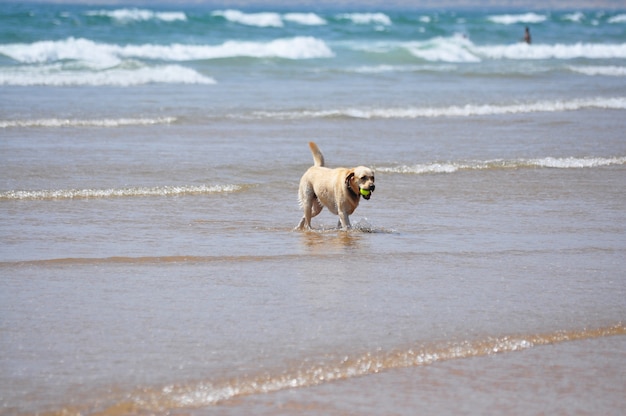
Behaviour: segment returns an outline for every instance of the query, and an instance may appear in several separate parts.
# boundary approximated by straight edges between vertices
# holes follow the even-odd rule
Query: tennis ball
[[[371,193],[371,191],[364,189],[360,189],[360,191],[361,195],[365,196],[369,196]]]

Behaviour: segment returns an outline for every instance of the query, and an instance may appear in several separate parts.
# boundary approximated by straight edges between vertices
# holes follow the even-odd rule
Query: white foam
[[[521,23],[540,23],[548,19],[546,16],[535,13],[526,13],[524,14],[516,14],[494,15],[487,17],[488,20],[494,23],[508,25],[516,24]]]
[[[64,40],[52,41],[40,41],[28,44],[21,43],[0,45],[0,53],[1,53],[21,63],[41,63],[63,61],[69,60],[87,62],[95,68],[103,68],[112,67],[120,64],[121,60],[117,53],[119,47],[115,45],[97,43],[87,39],[70,37]]]
[[[192,69],[177,65],[162,65],[151,67],[142,66],[135,68],[129,68],[119,67],[101,70],[77,69],[66,65],[54,64],[23,67],[7,67],[0,69],[0,85],[29,86],[37,85],[47,86],[134,86],[148,84],[201,84],[208,85],[217,83],[214,79],[203,75]]]
[[[235,23],[249,26],[262,27],[283,27],[285,22],[295,23],[302,25],[313,26],[326,25],[327,21],[316,14],[311,12],[307,13],[289,13],[281,14],[273,12],[245,13],[238,10],[228,9],[230,10],[219,10],[212,13],[213,16],[220,16],[229,21]]]
[[[581,12],[573,12],[575,13],[570,13],[563,16],[563,20],[579,23],[585,18],[585,15]]]
[[[406,165],[403,165],[391,167],[385,167],[383,166],[375,168],[376,172],[389,173],[423,174],[436,173],[453,173],[461,169],[461,166],[451,163],[438,163],[422,164],[418,164],[410,166]]]
[[[620,66],[569,66],[570,70],[587,75],[592,76],[612,76],[621,77],[626,76],[626,67]]]
[[[363,25],[368,24],[378,24],[388,26],[392,24],[391,19],[386,14],[382,13],[345,13],[337,16],[337,18],[342,19],[350,20],[354,24],[359,24]]]
[[[452,65],[445,65],[427,64],[425,65],[379,65],[369,66],[349,67],[344,69],[344,71],[349,73],[372,74],[397,73],[410,72],[448,72],[453,71],[459,67]]]
[[[467,62],[472,63],[481,61],[480,56],[476,53],[474,44],[464,36],[457,35],[449,37],[437,37],[421,41],[397,42],[392,41],[388,42],[356,42],[349,45],[353,50],[379,54],[393,53],[399,51],[407,51],[412,55],[420,59],[432,62],[441,62],[458,63]]]
[[[104,16],[123,23],[128,22],[137,21],[160,20],[168,22],[177,21],[186,21],[188,16],[183,12],[157,12],[145,9],[131,8],[122,8],[124,9],[108,10],[99,10],[86,12],[86,15],[91,16]]]
[[[573,169],[594,168],[626,164],[626,157],[586,157],[582,158],[572,157],[559,158],[551,157],[544,157],[546,158],[520,159],[509,160],[499,159],[480,161],[437,162],[409,165],[387,166],[375,167],[376,172],[404,174],[448,174],[460,171],[473,170],[500,169],[541,168]]]
[[[311,37],[295,37],[293,38],[283,38],[265,42],[228,41],[220,45],[196,45],[174,44],[161,45],[153,44],[127,45],[123,46],[112,44],[97,43],[87,39],[70,38],[58,41],[45,41],[28,44],[12,44],[0,45],[0,53],[4,54],[21,63],[44,63],[65,60],[77,61],[94,68],[110,68],[121,64],[124,59],[150,59],[166,61],[182,61],[242,57],[300,59],[327,58],[335,55],[324,41]]]
[[[220,16],[231,22],[249,26],[264,27],[283,27],[283,22],[280,14],[272,12],[250,13],[246,13],[236,10],[229,9],[227,10],[216,11],[211,14],[214,16]]]
[[[181,61],[215,59],[239,57],[300,59],[325,58],[335,57],[334,53],[323,40],[307,36],[289,38],[282,38],[264,42],[228,41],[218,45],[156,44],[120,45],[100,43],[81,38],[72,38],[56,41],[43,41],[26,44],[8,44],[0,45],[0,53],[5,55],[21,63],[31,64],[64,61],[77,61],[96,69],[111,68],[120,65],[125,59],[151,59],[165,61]],[[396,49],[405,49],[418,58],[432,62],[468,63],[479,62],[485,59],[537,60],[546,59],[626,59],[626,43],[618,44],[557,44],[551,45],[535,44],[531,46],[521,42],[507,45],[497,45],[477,46],[461,35],[446,38],[438,37],[424,41],[358,44],[352,45],[352,49],[375,53],[387,53]]]
[[[621,157],[603,158],[597,157],[579,158],[573,157],[561,158],[548,157],[544,158],[522,160],[522,163],[526,162],[530,166],[565,169],[586,168],[591,168],[626,164],[626,157]]]
[[[68,127],[117,127],[137,125],[139,126],[165,124],[170,124],[178,120],[174,117],[158,117],[156,118],[128,118],[106,119],[62,119],[58,118],[40,119],[6,120],[0,120],[0,128],[39,127],[49,128]]]
[[[255,42],[229,41],[214,47],[210,46],[200,47],[195,52],[199,53],[196,59],[208,59],[238,57],[271,58],[278,58],[298,60],[302,59],[329,58],[334,56],[333,51],[328,47],[324,41],[311,37],[295,37],[293,38],[278,39],[267,42]],[[189,52],[193,52],[192,48]]]
[[[403,45],[412,55],[425,60],[433,62],[449,62],[454,63],[469,62],[469,63],[482,61],[472,50],[473,46],[471,41],[461,36],[447,37],[449,38],[437,37],[426,41],[410,42]]]
[[[432,62],[469,63],[480,62],[484,60],[501,60],[505,59],[516,60],[537,60],[558,59],[562,60],[581,59],[626,59],[626,43],[586,43],[564,44],[537,44],[529,45],[523,42],[507,44],[483,45],[476,45],[467,37],[460,35],[446,37],[436,37],[421,41],[399,42],[362,42],[349,45],[353,50],[384,54],[399,50],[406,50],[414,56],[421,59]]]
[[[613,98],[593,98],[575,99],[567,101],[541,101],[528,103],[495,105],[491,104],[469,104],[462,106],[434,107],[375,108],[368,109],[358,108],[272,112],[254,112],[253,116],[263,118],[294,119],[342,117],[368,119],[398,119],[452,117],[488,116],[497,115],[533,113],[540,112],[550,112],[573,111],[587,109],[626,109],[626,97],[617,97]]]
[[[612,24],[619,23],[626,23],[626,14],[619,14],[608,19],[607,21]]]
[[[105,189],[71,189],[49,190],[37,190],[33,191],[21,190],[16,190],[4,192],[0,192],[0,200],[37,200],[60,199],[78,199],[101,198],[128,197],[137,197],[174,196],[194,194],[226,193],[239,191],[243,187],[236,185],[218,185],[212,186],[201,185],[197,186],[172,186],[150,187],[115,188]]]
[[[318,15],[314,13],[288,13],[283,16],[283,20],[303,25],[314,26],[326,25],[327,21]]]
[[[528,45],[521,42],[516,44],[506,45],[480,46],[472,46],[470,49],[480,57],[492,59],[531,60],[556,59],[568,60],[575,59],[626,59],[626,43],[618,44],[591,44],[587,43],[565,44],[538,44]]]

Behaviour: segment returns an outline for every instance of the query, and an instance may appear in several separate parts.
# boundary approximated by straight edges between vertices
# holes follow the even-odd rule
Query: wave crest
[[[619,14],[608,19],[608,23],[612,24],[625,23],[626,23],[626,14]]]
[[[472,63],[477,63],[486,60],[535,60],[608,59],[626,59],[626,43],[583,43],[567,44],[563,43],[549,44],[535,44],[531,45],[521,42],[509,44],[494,44],[478,45],[465,36],[456,35],[447,37],[439,36],[424,40],[403,42],[391,41],[371,42],[366,44],[355,42],[352,48],[358,51],[364,51],[375,54],[392,54],[398,51],[405,51],[414,57],[429,62]]]
[[[337,15],[337,19],[348,20],[354,24],[361,25],[374,24],[378,24],[388,26],[392,24],[392,22],[389,16],[383,13],[346,13],[344,14]]]
[[[110,68],[121,64],[124,59],[151,59],[163,61],[186,61],[241,57],[298,59],[327,58],[335,55],[324,41],[308,36],[299,36],[290,38],[281,38],[265,42],[257,41],[227,41],[219,45],[154,44],[124,45],[109,44],[95,42],[88,39],[71,37],[61,41],[40,41],[28,44],[10,44],[0,45],[0,53],[5,55],[21,63],[30,64],[64,61],[73,61],[84,62],[95,68]]]
[[[490,59],[533,60],[538,60],[555,59],[559,60],[582,59],[626,59],[626,43],[616,44],[597,44],[587,43],[565,44],[537,44],[529,45],[520,42],[516,44],[508,45],[480,46],[472,46],[472,49],[478,56]]]
[[[113,188],[105,189],[70,189],[48,190],[16,190],[0,192],[0,200],[46,200],[69,199],[114,198],[125,197],[162,197],[201,194],[226,193],[235,192],[244,188],[239,185],[216,185],[212,186],[202,185],[197,186],[170,186],[148,187]]]
[[[219,16],[229,21],[240,24],[261,27],[282,27],[283,23],[280,14],[272,12],[246,13],[236,10],[231,9],[227,10],[216,11],[211,14],[214,16]]]
[[[138,125],[139,126],[166,124],[172,124],[178,119],[174,117],[160,117],[158,118],[130,118],[108,119],[61,119],[57,118],[41,119],[11,120],[0,120],[0,128],[41,127],[47,128],[68,127],[117,127]]]
[[[192,69],[177,65],[159,65],[150,67],[142,65],[124,65],[112,68],[102,69],[76,68],[71,65],[57,64],[50,65],[40,65],[28,67],[13,67],[0,70],[0,85],[27,86],[113,86],[124,87],[151,84],[184,84],[207,85],[216,84],[215,79],[203,75]]]
[[[626,157],[587,157],[583,158],[569,157],[562,158],[548,157],[543,158],[523,159],[506,160],[500,159],[483,161],[453,162],[438,162],[410,165],[386,166],[376,167],[375,171],[386,173],[415,174],[425,174],[454,173],[460,171],[499,169],[542,168],[570,169],[593,168],[626,164]]]
[[[181,21],[186,21],[188,16],[183,12],[157,12],[145,9],[131,8],[122,8],[124,9],[108,10],[99,10],[89,11],[85,13],[88,16],[96,16],[105,17],[124,23],[136,21],[161,20],[166,22]]]
[[[613,98],[593,98],[575,99],[567,101],[541,101],[532,103],[499,105],[489,104],[480,105],[476,104],[470,104],[463,106],[435,107],[376,108],[367,109],[359,108],[352,108],[321,110],[308,110],[280,111],[276,112],[262,111],[254,112],[252,117],[263,118],[289,119],[326,118],[388,119],[434,118],[443,117],[461,117],[484,116],[546,112],[553,112],[572,111],[588,109],[614,109],[621,110],[626,109],[626,97],[617,97]]]
[[[421,59],[432,62],[473,63],[480,62],[481,58],[474,50],[474,44],[468,39],[461,36],[455,36],[451,38],[437,37],[426,41],[418,42],[411,42],[405,45],[405,48],[414,56]]]
[[[290,22],[297,23],[302,25],[313,26],[319,26],[328,24],[325,19],[314,13],[308,12],[310,13],[288,13],[283,16],[283,19]]]
[[[626,67],[622,66],[618,66],[612,65],[614,66],[570,66],[569,68],[571,71],[580,73],[591,76],[608,76],[621,77],[626,76]]]
[[[510,25],[521,23],[539,23],[543,22],[547,20],[547,16],[534,13],[525,13],[523,14],[516,14],[494,15],[488,17],[487,20],[497,24]]]

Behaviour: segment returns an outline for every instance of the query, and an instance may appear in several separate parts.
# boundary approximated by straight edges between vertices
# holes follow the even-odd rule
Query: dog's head
[[[375,190],[375,179],[373,171],[369,168],[364,166],[361,166],[351,169],[346,179],[346,184],[357,196],[362,195],[364,199],[369,200],[373,191]]]

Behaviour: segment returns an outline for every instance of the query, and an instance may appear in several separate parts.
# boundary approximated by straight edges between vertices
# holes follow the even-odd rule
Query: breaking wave
[[[17,43],[0,45],[0,53],[19,63],[0,67],[0,85],[25,86],[118,86],[123,87],[150,84],[185,84],[206,85],[215,84],[216,80],[191,68],[175,64],[163,64],[158,62],[179,62],[234,58],[283,59],[297,60],[334,57],[334,53],[322,40],[306,36],[289,38],[281,38],[268,41],[228,41],[215,45],[169,44],[154,44],[122,45],[97,42],[88,39],[71,37],[63,40],[41,41],[30,43]]]
[[[626,76],[626,67],[622,66],[616,66],[571,66],[569,67],[571,71],[591,76],[607,76],[622,77]]]
[[[109,68],[119,65],[126,59],[151,59],[163,61],[186,61],[241,57],[299,59],[326,58],[335,56],[324,41],[308,36],[282,38],[269,41],[227,41],[221,44],[215,45],[167,44],[162,45],[156,44],[121,45],[95,42],[88,39],[71,37],[64,40],[52,41],[40,41],[28,44],[21,43],[0,45],[0,53],[5,55],[21,63],[31,64],[64,61],[74,61],[85,62],[96,68]]]
[[[283,22],[279,13],[270,12],[246,13],[236,10],[229,9],[229,10],[218,11],[212,12],[213,16],[220,16],[231,22],[245,25],[261,27],[283,27]]]
[[[626,43],[585,43],[581,42],[570,44],[561,43],[528,45],[522,42],[506,44],[492,44],[478,45],[468,38],[460,35],[446,37],[440,36],[418,41],[400,42],[375,42],[365,43],[355,42],[352,47],[355,51],[363,51],[381,56],[385,54],[393,54],[399,51],[405,51],[414,57],[429,62],[468,63],[477,63],[487,60],[561,60],[584,59],[594,60],[599,59],[626,59]]]
[[[282,14],[274,12],[267,12],[247,13],[237,10],[229,9],[227,10],[219,10],[212,13],[212,15],[222,17],[228,21],[243,25],[259,27],[283,27],[286,22],[309,26],[327,25],[327,21],[315,13],[309,12],[296,13],[296,12]]]
[[[164,12],[162,11],[158,12],[146,9],[130,8],[123,8],[125,9],[107,10],[99,10],[89,11],[85,13],[88,16],[93,16],[106,17],[117,21],[123,23],[138,21],[159,20],[167,22],[180,21],[187,21],[187,15],[183,12]]]
[[[622,23],[626,23],[626,14],[618,14],[620,15],[613,16],[608,19],[608,23],[615,24]]]
[[[197,186],[170,186],[148,187],[111,188],[107,189],[70,189],[48,190],[13,190],[4,192],[0,192],[0,201],[15,200],[47,200],[70,199],[110,198],[129,197],[162,197],[201,194],[227,193],[241,191],[244,187],[240,185],[216,185],[212,186],[202,185]]]
[[[531,46],[521,42],[516,44],[506,45],[480,46],[472,46],[471,49],[479,58],[494,59],[525,60],[537,60],[556,59],[560,60],[583,59],[622,59],[626,58],[626,43],[612,44],[579,43],[571,44],[535,44]]]
[[[591,98],[575,99],[567,101],[541,101],[528,103],[496,105],[490,104],[479,105],[475,104],[469,104],[462,106],[434,107],[377,108],[366,109],[358,108],[352,108],[321,110],[267,111],[255,111],[252,116],[258,118],[291,119],[326,118],[386,119],[434,118],[439,117],[460,117],[483,116],[545,112],[553,112],[572,111],[588,109],[610,109],[621,110],[626,109],[626,97],[617,97],[615,98]]]
[[[162,117],[158,118],[130,118],[108,119],[64,119],[60,118],[38,119],[14,120],[0,120],[0,128],[39,127],[47,128],[62,127],[114,127],[131,126],[135,125],[140,126],[166,124],[171,124],[178,120],[174,117]]]
[[[62,64],[54,64],[23,67],[11,67],[0,70],[0,85],[27,86],[116,86],[123,87],[150,84],[200,84],[209,85],[217,83],[214,79],[203,75],[192,69],[177,65],[162,65],[150,67],[139,65],[129,65],[99,70],[94,70],[87,68],[78,68]]]
[[[262,12],[248,13],[233,9],[213,11],[211,15],[221,17],[230,22],[243,25],[265,28],[281,28],[287,22],[311,26],[319,26],[328,24],[328,20],[315,13],[310,12],[292,13]],[[355,25],[364,25],[375,24],[388,26],[392,24],[391,18],[387,15],[383,13],[344,13],[333,16],[339,21],[346,21]]]
[[[383,25],[388,26],[392,24],[392,22],[389,16],[383,13],[347,13],[338,15],[337,14],[337,18],[341,20],[347,20],[354,24],[360,25],[375,24]]]
[[[311,12],[307,13],[288,13],[283,15],[283,19],[290,22],[297,23],[302,25],[313,26],[318,26],[327,24],[327,20],[314,13]]]
[[[496,24],[511,25],[521,23],[539,23],[543,22],[547,20],[547,16],[535,13],[525,13],[523,14],[515,14],[493,15],[488,17],[487,20]]]
[[[506,160],[500,159],[481,161],[453,162],[435,162],[411,165],[385,166],[376,167],[377,172],[391,173],[412,174],[454,173],[460,171],[498,169],[546,168],[569,169],[592,168],[626,164],[626,157],[587,157],[583,158],[569,157],[562,158],[548,157],[543,158],[521,159]]]

